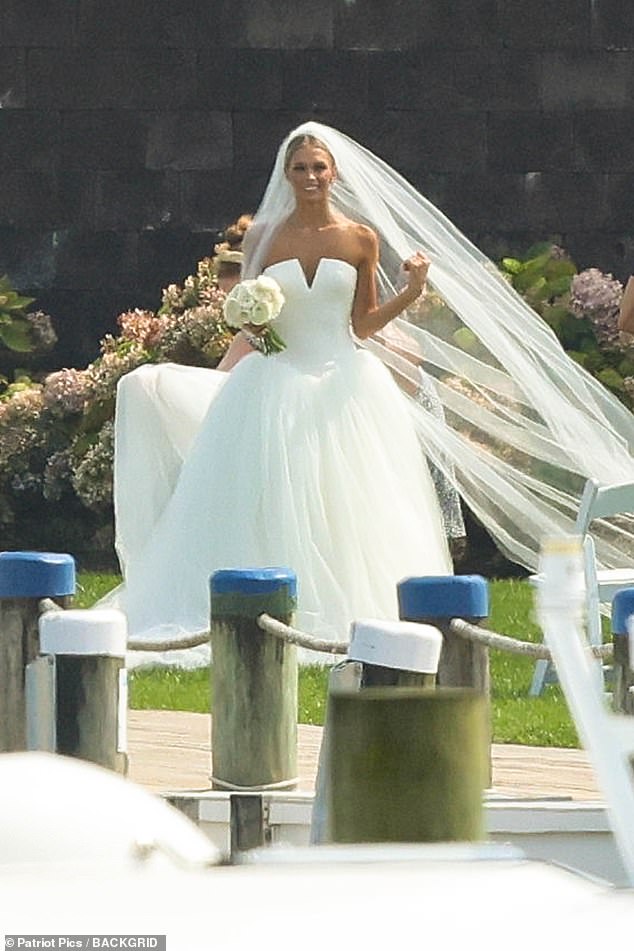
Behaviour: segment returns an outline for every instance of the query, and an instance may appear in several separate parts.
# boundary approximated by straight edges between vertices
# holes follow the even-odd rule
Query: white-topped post
[[[124,613],[113,609],[46,611],[39,619],[40,652],[42,656],[36,664],[48,671],[49,689],[45,687],[47,675],[32,671],[28,682],[34,684],[36,693],[44,693],[53,698],[52,727],[49,731],[43,730],[34,719],[43,716],[44,704],[30,693],[27,697],[28,729],[33,748],[49,748],[51,742],[55,752],[87,760],[121,773],[127,773],[127,673],[125,667],[127,624]],[[39,740],[47,731],[49,742]]]
[[[362,663],[361,687],[376,686],[434,686],[443,640],[440,631],[431,625],[411,622],[362,619],[352,623],[348,660]]]
[[[333,841],[332,830],[332,758],[331,739],[333,727],[332,699],[336,694],[374,687],[392,687],[433,689],[442,647],[442,636],[439,630],[430,625],[410,622],[370,619],[360,619],[352,622],[350,643],[346,660],[332,668],[329,676],[327,708],[320,752],[311,825],[311,840],[314,845]]]

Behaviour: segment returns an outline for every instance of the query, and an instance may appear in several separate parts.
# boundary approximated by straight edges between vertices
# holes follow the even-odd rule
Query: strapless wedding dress
[[[298,628],[336,641],[348,639],[350,622],[359,617],[397,618],[396,583],[405,576],[450,573],[451,564],[434,489],[412,422],[407,401],[380,360],[356,345],[350,329],[350,314],[356,286],[356,269],[345,261],[323,257],[310,285],[297,259],[284,260],[265,269],[281,286],[286,301],[275,325],[287,348],[271,357],[256,352],[242,359],[229,375],[196,368],[164,368],[161,386],[155,386],[161,368],[142,368],[123,378],[118,398],[115,485],[117,543],[126,582],[109,600],[127,612],[130,638],[155,640],[179,638],[209,629],[208,576],[217,568],[289,566],[298,574]],[[204,663],[210,655],[199,648],[165,655],[144,654],[146,661],[194,664]],[[170,407],[175,409],[173,439],[152,441],[152,434],[168,427]],[[179,423],[180,411],[197,404],[189,430]],[[323,662],[326,655],[303,651],[302,662]],[[146,400],[134,400],[140,382]]]

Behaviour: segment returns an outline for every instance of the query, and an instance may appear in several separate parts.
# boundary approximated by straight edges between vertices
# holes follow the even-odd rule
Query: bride
[[[177,637],[208,629],[208,578],[216,568],[288,565],[298,574],[298,627],[334,640],[346,639],[350,621],[359,616],[397,617],[396,583],[405,575],[449,574],[451,563],[435,492],[406,401],[382,362],[354,342],[372,336],[422,295],[430,260],[417,250],[403,264],[406,286],[383,302],[377,301],[376,272],[379,248],[375,231],[335,210],[329,198],[338,171],[332,152],[316,135],[299,133],[284,148],[283,174],[293,200],[291,212],[273,226],[257,218],[245,241],[246,266],[277,281],[285,301],[275,323],[286,349],[268,357],[257,350],[240,360],[216,394],[183,463],[172,493],[136,533],[134,507],[124,519],[120,501],[130,494],[130,485],[116,485],[118,535],[125,582],[115,597],[127,614],[131,637]],[[128,398],[117,407],[118,430],[129,431],[121,412],[136,411]],[[117,440],[117,453],[134,452],[134,447]],[[142,482],[132,492],[132,507],[143,494]],[[200,375],[188,369],[183,372],[183,385]]]
[[[287,565],[299,573],[299,627],[343,639],[354,616],[396,616],[394,587],[403,574],[443,574],[451,568],[427,467],[413,439],[414,433],[429,462],[455,480],[461,495],[510,559],[534,569],[543,535],[571,531],[586,478],[615,483],[634,479],[632,415],[604,387],[566,356],[553,333],[476,248],[433,206],[395,171],[344,134],[311,121],[299,127],[281,145],[267,189],[246,239],[243,279],[266,273],[278,282],[287,301],[275,324],[287,348],[273,357],[251,352],[230,373],[173,367],[173,399],[205,407],[206,415],[187,433],[169,419],[170,399],[152,410],[163,413],[160,442],[143,437],[147,421],[132,393],[144,368],[123,378],[118,396],[115,483],[117,545],[126,584],[115,596],[128,613],[131,637],[158,640],[207,628],[207,577],[216,567]],[[623,519],[615,531],[604,525],[596,550],[606,567],[634,560],[634,527]],[[445,413],[431,414],[411,394],[419,390],[421,353]],[[411,307],[429,268],[428,297]]]

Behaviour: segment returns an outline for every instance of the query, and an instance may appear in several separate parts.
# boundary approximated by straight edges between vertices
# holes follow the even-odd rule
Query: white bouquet
[[[280,287],[273,278],[262,275],[255,279],[247,279],[234,286],[228,294],[224,302],[223,309],[225,321],[231,327],[244,329],[255,337],[264,353],[269,354],[283,350],[286,346],[270,324],[281,311],[285,299]]]

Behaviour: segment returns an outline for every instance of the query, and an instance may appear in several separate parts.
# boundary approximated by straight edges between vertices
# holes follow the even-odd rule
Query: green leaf
[[[568,259],[559,259],[549,258],[546,269],[548,275],[551,279],[568,277],[571,278],[577,273],[577,269],[574,263]]]
[[[17,352],[30,352],[33,348],[33,344],[31,334],[30,326],[26,321],[14,320],[9,324],[4,324],[0,325],[0,339],[5,346],[11,350]]]
[[[634,360],[630,358],[625,358],[618,363],[617,368],[618,372],[624,377],[634,376]]]
[[[35,298],[23,297],[14,294],[12,295],[7,295],[9,298],[9,303],[3,309],[13,313],[20,311],[23,311],[34,302]]]
[[[573,350],[568,350],[567,355],[577,363],[583,367],[586,367],[588,362],[588,355],[582,352]]]
[[[521,272],[524,266],[520,260],[513,258],[502,258],[501,264],[504,270],[513,275],[517,274]]]
[[[80,431],[89,435],[94,439],[106,421],[113,417],[115,403],[114,398],[92,402],[87,406],[79,428]]]
[[[597,372],[596,376],[604,385],[613,390],[620,391],[624,391],[623,379],[619,373],[612,368],[607,368]]]
[[[550,256],[553,243],[551,242],[538,242],[528,248],[525,256],[526,260],[531,260],[539,256],[546,255]]]
[[[572,277],[568,275],[562,275],[561,277],[549,278],[548,283],[549,294],[551,298],[559,297],[565,294],[569,291]]]
[[[543,301],[548,299],[551,295],[549,285],[545,278],[542,276],[530,288],[531,297],[536,300]]]

